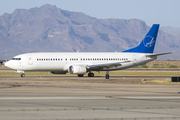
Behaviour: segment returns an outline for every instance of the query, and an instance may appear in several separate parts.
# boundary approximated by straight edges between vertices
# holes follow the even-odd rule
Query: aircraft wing
[[[129,61],[124,61],[120,62],[115,62],[111,63],[99,64],[92,65],[88,65],[87,68],[90,69],[95,70],[93,69],[98,70],[103,69],[107,69],[115,67],[116,68],[123,65],[122,64],[122,63],[131,62]]]
[[[153,57],[162,55],[171,54],[174,52],[167,52],[169,53],[165,53],[155,54],[147,54],[146,57]]]

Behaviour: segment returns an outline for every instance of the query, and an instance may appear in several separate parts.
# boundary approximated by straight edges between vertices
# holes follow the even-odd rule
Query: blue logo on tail
[[[159,24],[153,24],[153,25],[149,31],[146,35],[145,37],[138,46],[128,50],[122,51],[123,52],[127,52],[142,53],[153,53],[156,41],[157,35],[159,28]]]
[[[155,42],[154,39],[154,37],[148,36],[147,35],[143,41],[144,45],[145,46],[149,48],[152,47]]]

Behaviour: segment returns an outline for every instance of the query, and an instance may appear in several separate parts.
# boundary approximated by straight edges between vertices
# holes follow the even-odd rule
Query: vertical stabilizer
[[[137,47],[129,49],[130,50],[121,51],[123,52],[127,52],[142,53],[153,53],[156,41],[157,35],[159,28],[159,24],[153,24],[153,25],[149,31],[141,42]]]

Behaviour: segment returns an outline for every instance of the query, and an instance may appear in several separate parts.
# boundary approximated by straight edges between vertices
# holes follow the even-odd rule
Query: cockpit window
[[[21,60],[21,58],[12,58],[12,60]]]

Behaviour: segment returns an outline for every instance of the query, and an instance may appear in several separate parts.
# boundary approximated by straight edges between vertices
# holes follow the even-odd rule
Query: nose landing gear
[[[21,77],[25,77],[24,71],[19,70],[15,70],[16,73],[21,73]]]
[[[22,72],[21,77],[25,77],[25,74],[23,73]]]

